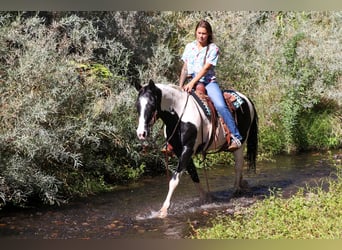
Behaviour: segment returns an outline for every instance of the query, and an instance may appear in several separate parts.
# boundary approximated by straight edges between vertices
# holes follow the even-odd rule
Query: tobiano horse
[[[137,135],[140,140],[145,140],[149,135],[151,128],[159,117],[165,123],[165,130],[166,142],[173,146],[173,151],[178,159],[178,165],[169,182],[169,189],[165,200],[159,212],[159,217],[166,217],[173,192],[179,183],[180,177],[183,171],[186,169],[199,192],[201,199],[208,198],[207,194],[202,187],[193,161],[192,156],[196,154],[203,153],[203,150],[210,152],[219,152],[227,143],[225,136],[225,131],[220,122],[213,125],[192,95],[175,85],[169,84],[155,84],[151,79],[148,84],[140,88],[136,103],[138,114],[138,122]],[[244,148],[247,144],[247,158],[249,168],[255,169],[258,139],[257,115],[255,107],[251,100],[242,94],[237,92],[244,102],[241,105],[236,111],[236,120],[239,131],[243,138],[242,145],[240,148],[233,152],[235,164],[235,177],[234,186],[235,192],[241,192],[245,184],[243,180]]]

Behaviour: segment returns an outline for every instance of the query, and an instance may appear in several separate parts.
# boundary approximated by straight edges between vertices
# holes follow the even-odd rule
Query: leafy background
[[[259,114],[259,159],[268,160],[279,153],[293,153],[306,150],[322,150],[338,148],[342,145],[341,111],[342,11],[300,12],[248,11],[172,12],[117,11],[113,12],[0,12],[0,208],[5,205],[24,206],[34,203],[59,204],[71,198],[111,189],[117,185],[135,180],[144,175],[154,175],[164,172],[164,165],[159,151],[163,144],[161,124],[156,124],[148,144],[149,154],[142,153],[143,147],[136,137],[137,114],[135,109],[136,91],[135,87],[152,79],[157,82],[176,84],[181,66],[180,57],[186,43],[194,40],[194,29],[197,22],[204,17],[213,25],[215,42],[220,48],[220,61],[216,71],[222,88],[233,88],[243,92],[254,100]],[[211,159],[215,162],[227,160],[222,156],[218,155]]]

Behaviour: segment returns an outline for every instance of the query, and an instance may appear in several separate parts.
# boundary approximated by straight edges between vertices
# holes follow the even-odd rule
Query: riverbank
[[[261,201],[256,202],[255,204],[229,215],[219,214],[216,218],[211,221],[212,226],[193,230],[191,238],[196,239],[342,239],[342,177],[341,154],[336,154],[330,159],[332,163],[336,168],[336,173],[324,181],[318,182],[314,188],[309,186],[300,188],[296,194],[286,199],[283,198],[281,190],[275,190],[272,195]]]
[[[145,177],[134,184],[125,185],[118,189],[109,192],[72,200],[67,204],[52,207],[48,206],[13,210],[0,210],[0,234],[2,239],[181,239],[188,238],[190,232],[194,233],[194,229],[209,227],[208,221],[212,221],[220,214],[240,215],[242,217],[247,209],[260,201],[261,204],[272,196],[271,190],[282,190],[286,197],[291,197],[300,188],[312,186],[324,179],[331,177],[334,170],[326,159],[326,155],[321,153],[307,153],[299,155],[277,157],[274,162],[259,162],[256,174],[245,174],[245,179],[249,182],[250,190],[239,197],[233,197],[234,170],[232,165],[212,167],[208,173],[208,177],[211,193],[218,199],[208,204],[199,204],[198,194],[189,176],[184,174],[173,198],[168,217],[162,220],[154,217],[166,196],[168,185],[166,176]],[[200,180],[205,184],[205,177],[203,171],[199,169]]]

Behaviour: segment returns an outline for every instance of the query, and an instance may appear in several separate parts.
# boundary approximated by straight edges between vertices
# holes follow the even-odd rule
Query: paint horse
[[[166,217],[172,195],[179,182],[181,174],[186,169],[199,192],[202,200],[208,196],[201,186],[198,175],[192,159],[193,154],[203,153],[204,149],[209,152],[217,152],[221,150],[223,146],[227,144],[225,136],[225,132],[220,122],[213,125],[192,95],[175,85],[155,84],[151,79],[148,84],[140,88],[136,103],[139,119],[138,127],[136,132],[139,139],[144,140],[149,136],[150,130],[153,125],[159,117],[165,123],[166,141],[173,147],[173,151],[178,159],[178,164],[175,172],[170,179],[168,194],[159,212],[159,218]],[[247,145],[247,157],[250,167],[255,169],[258,139],[257,114],[254,105],[247,97],[240,93],[236,93],[243,99],[243,103],[240,108],[236,110],[236,118],[239,131],[243,138],[242,146],[234,152],[235,168],[235,182],[234,186],[235,192],[239,192],[243,188],[242,173],[244,160],[243,155],[244,146]],[[214,139],[210,139],[212,132],[214,132]]]

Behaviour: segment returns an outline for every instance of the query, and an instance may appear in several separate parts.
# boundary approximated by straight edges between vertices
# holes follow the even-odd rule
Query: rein
[[[185,105],[181,114],[174,128],[172,133],[171,134],[167,139],[165,143],[166,144],[171,140],[174,135],[179,124],[185,112],[186,107],[188,103],[188,100],[190,95],[188,92],[187,97],[185,104]]]
[[[174,135],[177,128],[185,112],[186,107],[188,103],[188,98],[189,100],[190,93],[188,93],[187,96],[186,102],[181,115],[180,116],[169,138],[166,140],[165,145],[166,147],[167,145],[167,144],[171,139]],[[210,192],[208,177],[205,160],[206,159],[205,154],[206,153],[205,150],[202,154],[204,165],[204,170],[206,182],[208,192]],[[168,171],[169,173],[168,160],[168,154],[169,153],[165,152],[165,160],[167,176],[169,179]],[[196,106],[199,113],[202,121],[203,121],[203,118],[200,111],[198,106],[196,102]],[[202,126],[202,142],[203,140],[203,122],[201,122]]]
[[[206,182],[208,193],[210,193],[210,189],[209,184],[207,171],[206,166],[207,168],[206,160],[206,156],[207,152],[206,152],[208,145],[209,147],[210,140],[208,140],[208,142],[202,151],[202,161],[204,165],[203,166]],[[198,103],[196,103],[196,107],[199,114],[202,122],[201,123],[201,128],[202,136],[201,134],[202,140],[202,145],[203,143],[203,139],[204,135],[203,128],[203,118],[199,108]],[[213,124],[212,126],[214,126]]]
[[[174,135],[177,128],[185,112],[186,107],[188,103],[189,95],[188,93],[187,96],[186,102],[181,115],[180,116],[173,130],[173,131],[169,137],[170,138],[167,138],[165,143],[165,147],[167,147],[168,142],[169,142]],[[169,175],[168,158],[169,156],[166,148],[165,155],[165,159],[166,171],[167,178],[169,179]]]

